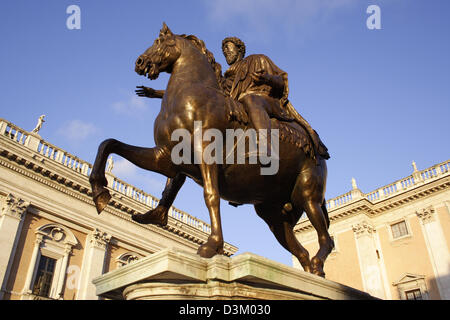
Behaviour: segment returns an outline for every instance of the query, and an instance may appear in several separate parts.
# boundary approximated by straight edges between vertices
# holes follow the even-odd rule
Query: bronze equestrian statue
[[[162,99],[161,110],[154,123],[155,148],[149,148],[131,146],[110,138],[100,144],[90,178],[94,200],[98,213],[106,207],[111,197],[106,187],[105,168],[108,156],[112,153],[118,154],[141,168],[163,174],[168,178],[162,198],[156,208],[146,213],[134,215],[133,220],[142,223],[151,223],[163,226],[167,224],[169,209],[186,178],[190,177],[204,189],[204,199],[210,215],[211,233],[206,242],[198,248],[198,255],[207,258],[223,253],[223,238],[220,211],[220,197],[234,205],[253,204],[257,213],[267,224],[281,245],[298,259],[305,271],[324,276],[323,265],[334,244],[328,232],[329,220],[324,198],[327,172],[325,160],[329,158],[327,150],[316,133],[296,111],[287,99],[287,74],[277,67],[269,58],[262,55],[252,55],[244,58],[245,50],[237,38],[225,38],[222,47],[230,68],[223,77],[220,65],[206,48],[203,41],[194,36],[174,35],[164,23],[157,40],[136,61],[135,72],[154,81],[162,71],[171,74],[166,90],[156,90],[141,86],[135,92],[141,96]],[[200,123],[203,130],[214,129],[222,133],[224,138],[227,130],[267,129],[266,138],[272,137],[271,130],[279,132],[279,147],[276,156],[279,161],[278,171],[272,175],[261,175],[262,163],[250,164],[209,163],[205,161],[174,163],[171,153],[177,142],[172,140],[172,133],[178,129],[185,129],[195,141],[196,124]],[[292,230],[304,211],[317,231],[320,248],[311,260],[308,251],[299,243]],[[192,142],[190,158],[194,158],[206,150],[210,141]],[[271,145],[270,138],[267,145]]]

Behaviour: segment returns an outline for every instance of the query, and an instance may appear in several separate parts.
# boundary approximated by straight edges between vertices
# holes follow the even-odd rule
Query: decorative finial
[[[36,133],[37,134],[42,127],[43,123],[44,121],[45,123],[44,117],[45,119],[45,115],[41,115],[38,120],[38,122],[36,126],[32,131],[32,133]]]
[[[355,178],[352,178],[352,187],[354,190],[358,189]]]
[[[412,161],[412,164],[414,172],[417,172],[418,171],[415,161]]]

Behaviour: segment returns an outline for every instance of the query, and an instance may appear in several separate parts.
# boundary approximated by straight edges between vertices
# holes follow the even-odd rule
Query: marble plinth
[[[349,287],[273,261],[250,253],[244,253],[231,258],[224,256],[216,256],[210,259],[202,258],[195,254],[172,249],[166,249],[98,277],[93,280],[98,296],[111,299],[144,300],[206,299],[224,299],[301,300],[345,300],[349,299],[366,300],[375,298],[366,293]]]

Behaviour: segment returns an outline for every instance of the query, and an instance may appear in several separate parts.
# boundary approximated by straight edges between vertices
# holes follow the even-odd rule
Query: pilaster
[[[105,261],[106,251],[111,238],[111,236],[106,233],[99,230],[100,229],[96,229],[89,234],[86,241],[85,250],[81,272],[80,286],[78,292],[77,299],[88,300],[98,300],[95,287],[92,283],[93,279],[103,274]]]
[[[1,287],[0,294],[0,299],[2,299],[5,292],[11,268],[14,260],[17,244],[21,231],[23,222],[23,218],[28,207],[29,203],[10,194],[8,194],[2,206],[0,214],[0,244],[1,248],[0,253],[0,283]]]
[[[433,268],[439,291],[442,299],[446,300],[450,300],[450,280],[449,276],[450,256],[449,249],[447,246],[446,240],[440,223],[433,207],[429,205],[429,207],[416,211],[416,214],[420,220],[422,229],[426,243],[427,248]]]
[[[374,238],[376,233],[375,228],[366,221],[363,221],[352,226],[356,243],[364,290],[373,296],[383,299],[387,298],[385,292],[383,285],[382,273],[378,261],[376,242]]]

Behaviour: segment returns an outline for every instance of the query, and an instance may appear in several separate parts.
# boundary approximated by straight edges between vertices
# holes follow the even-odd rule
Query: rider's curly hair
[[[238,38],[236,37],[228,37],[222,40],[222,49],[223,51],[224,47],[227,42],[231,42],[236,45],[239,51],[239,54],[240,52],[243,58],[245,55],[246,48],[244,42]]]

